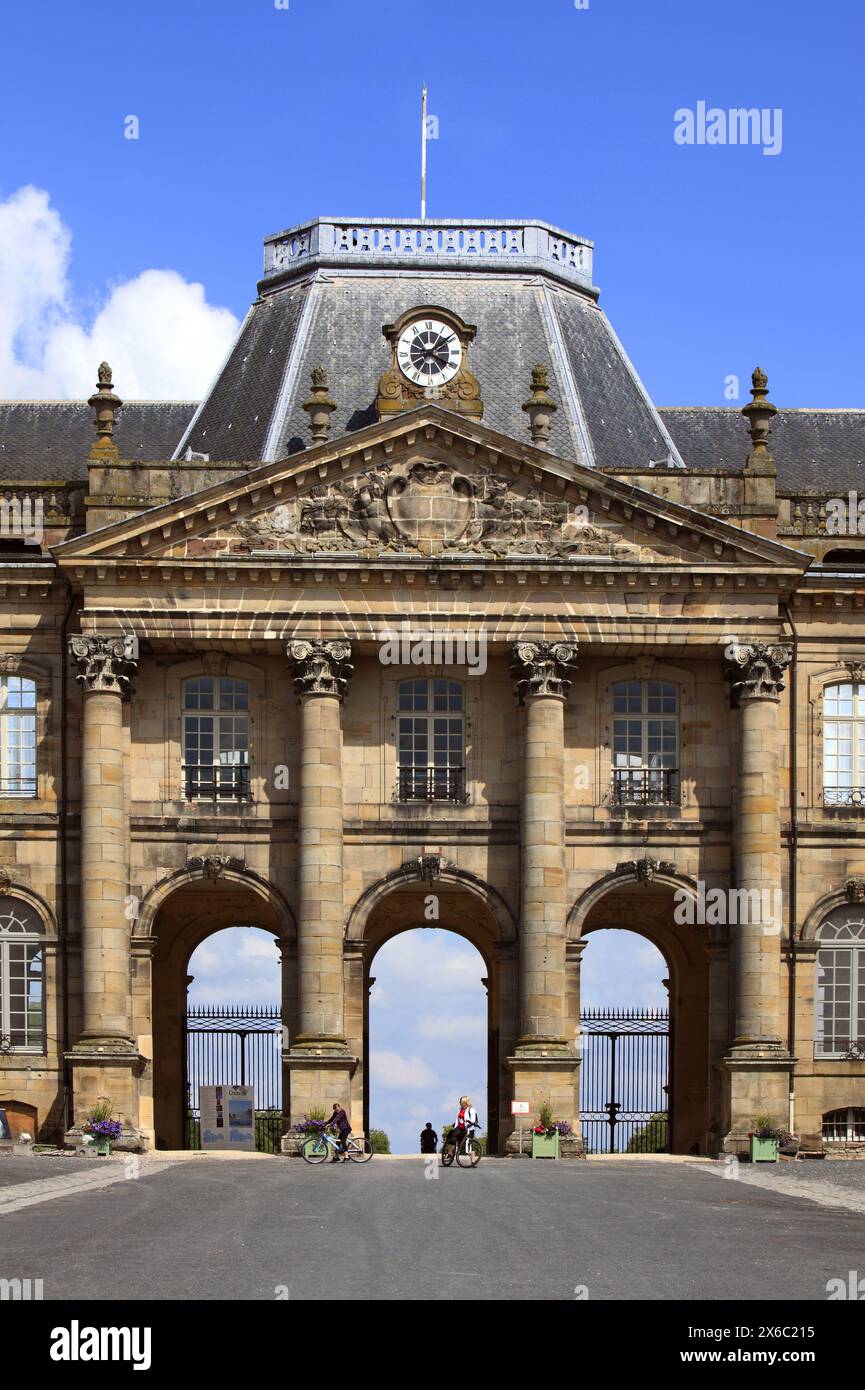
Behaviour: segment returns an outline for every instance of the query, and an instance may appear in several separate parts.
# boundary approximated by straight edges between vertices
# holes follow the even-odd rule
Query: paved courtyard
[[[724,1180],[722,1165],[646,1160],[557,1163],[486,1159],[476,1171],[442,1170],[431,1180],[422,1161],[374,1159],[366,1166],[315,1167],[278,1158],[166,1160],[157,1155],[140,1161],[0,1157],[0,1278],[42,1278],[45,1299],[233,1299],[570,1300],[583,1289],[590,1299],[721,1300],[774,1298],[825,1301],[827,1280],[865,1269],[865,1164],[789,1164],[770,1172],[741,1168],[739,1180]]]

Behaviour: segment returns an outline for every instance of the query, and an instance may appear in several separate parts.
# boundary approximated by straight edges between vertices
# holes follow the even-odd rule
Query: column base
[[[333,1101],[340,1100],[347,1112],[354,1132],[361,1133],[363,1124],[362,1115],[353,1115],[351,1109],[351,1081],[358,1065],[358,1058],[349,1053],[344,1042],[342,1050],[324,1047],[316,1051],[314,1045],[329,1041],[321,1039],[298,1040],[289,1052],[283,1054],[283,1062],[289,1091],[288,1104],[290,1127],[281,1142],[281,1152],[288,1156],[298,1156],[305,1135],[299,1135],[291,1128],[306,1119],[312,1110],[324,1111],[325,1117],[331,1113]]]
[[[292,1039],[289,1055],[296,1055],[306,1056],[313,1055],[345,1057],[350,1055],[348,1042],[345,1038],[334,1035],[310,1035],[298,1034]]]
[[[149,1133],[141,1127],[140,1104],[140,1081],[148,1062],[131,1040],[114,1038],[81,1039],[63,1058],[70,1064],[73,1095],[73,1122],[64,1137],[64,1144],[74,1147],[81,1146],[84,1125],[92,1108],[101,1101],[106,1101],[111,1105],[112,1117],[120,1121],[122,1128],[118,1141],[112,1141],[112,1149],[131,1152],[146,1152],[151,1146]]]
[[[562,1037],[535,1035],[524,1035],[516,1039],[515,1048],[515,1054],[520,1057],[524,1056],[529,1058],[548,1057],[574,1060],[573,1050],[568,1040]]]
[[[779,1128],[786,1128],[788,1117],[790,1076],[797,1059],[790,1056],[779,1038],[739,1038],[734,1040],[727,1055],[717,1065],[725,1075],[726,1089],[727,1131],[720,1144],[721,1152],[741,1155],[749,1152],[749,1139],[757,1114],[768,1113]]]
[[[579,1136],[579,1079],[580,1057],[559,1040],[532,1038],[518,1041],[515,1054],[504,1059],[504,1064],[513,1076],[512,1099],[529,1103],[529,1113],[521,1118],[523,1152],[531,1152],[531,1126],[537,1122],[542,1104],[549,1103],[555,1121],[565,1121],[571,1125],[575,1137],[559,1147],[562,1157],[583,1157],[582,1141]],[[506,1154],[517,1154],[520,1149],[520,1123],[505,1139],[504,1150]]]

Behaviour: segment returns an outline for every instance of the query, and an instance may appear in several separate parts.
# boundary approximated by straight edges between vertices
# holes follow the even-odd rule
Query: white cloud
[[[171,269],[145,269],[132,280],[106,288],[103,303],[87,315],[75,303],[69,276],[72,236],[44,190],[26,185],[0,204],[0,396],[11,398],[82,398],[92,393],[100,360],[110,361],[119,394],[126,399],[197,398],[204,392],[236,335],[238,323],[231,311],[208,304],[203,285],[188,282]]]
[[[425,994],[479,993],[481,979],[487,972],[482,958],[472,945],[453,933],[439,928],[406,931],[386,944],[386,971],[389,985],[405,991],[421,991]],[[384,962],[379,959],[375,968],[382,976],[385,972]]]
[[[228,928],[217,932],[199,945],[190,957],[189,974],[194,977],[189,993],[190,1004],[197,1005],[275,1006],[279,1004],[281,989],[281,972],[274,936],[260,929]]]
[[[416,1031],[417,1035],[425,1039],[454,1040],[474,1040],[487,1036],[487,1018],[485,1012],[466,1015],[462,1014],[427,1014],[420,1017],[417,1022]]]
[[[372,1085],[388,1089],[414,1089],[433,1086],[439,1084],[436,1075],[423,1059],[415,1056],[405,1057],[393,1051],[381,1050],[373,1050],[370,1059]]]
[[[588,934],[588,942],[581,968],[581,1004],[590,1007],[606,1006],[667,1007],[668,995],[660,981],[668,975],[667,963],[655,946],[637,933],[618,929],[604,929]]]

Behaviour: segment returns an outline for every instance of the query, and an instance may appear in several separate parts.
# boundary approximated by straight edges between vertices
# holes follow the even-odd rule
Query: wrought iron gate
[[[255,1087],[255,1124],[256,1148],[262,1152],[279,1153],[281,1137],[286,1127],[282,1108],[282,1023],[280,1010],[275,1008],[231,1009],[199,1007],[188,1010],[185,1033],[186,1099],[185,1130],[186,1148],[200,1149],[200,1122],[199,1089],[201,1085],[246,1085]]]
[[[587,1152],[602,1153],[639,1152],[665,1152],[669,1150],[669,1016],[666,1010],[638,1009],[590,1009],[581,1013],[581,1047],[580,1090],[581,1132]]]

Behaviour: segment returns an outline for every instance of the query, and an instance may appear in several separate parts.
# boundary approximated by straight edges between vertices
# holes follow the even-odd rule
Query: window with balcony
[[[0,797],[35,797],[37,793],[36,748],[36,684],[34,680],[16,675],[5,675],[0,680]]]
[[[461,683],[441,678],[427,679],[419,678],[401,682],[398,687],[398,800],[406,802],[463,802],[465,798],[464,692]]]
[[[11,896],[2,896],[0,900],[0,1041],[14,1052],[44,1052],[44,999],[43,986],[44,956],[43,923],[36,911],[26,903]]]
[[[825,687],[823,699],[823,800],[825,807],[865,805],[865,684],[857,682],[844,682]]]
[[[246,681],[225,677],[201,676],[184,682],[183,738],[183,795],[186,800],[225,802],[248,800],[250,793],[249,743],[249,687]]]
[[[667,682],[634,680],[615,683],[612,688],[613,711],[611,800],[614,805],[674,805],[679,803],[679,700],[677,686]]]
[[[817,976],[817,1033],[815,1049],[817,1057],[857,1059],[865,1057],[865,914],[843,907],[833,911],[818,929]]]

